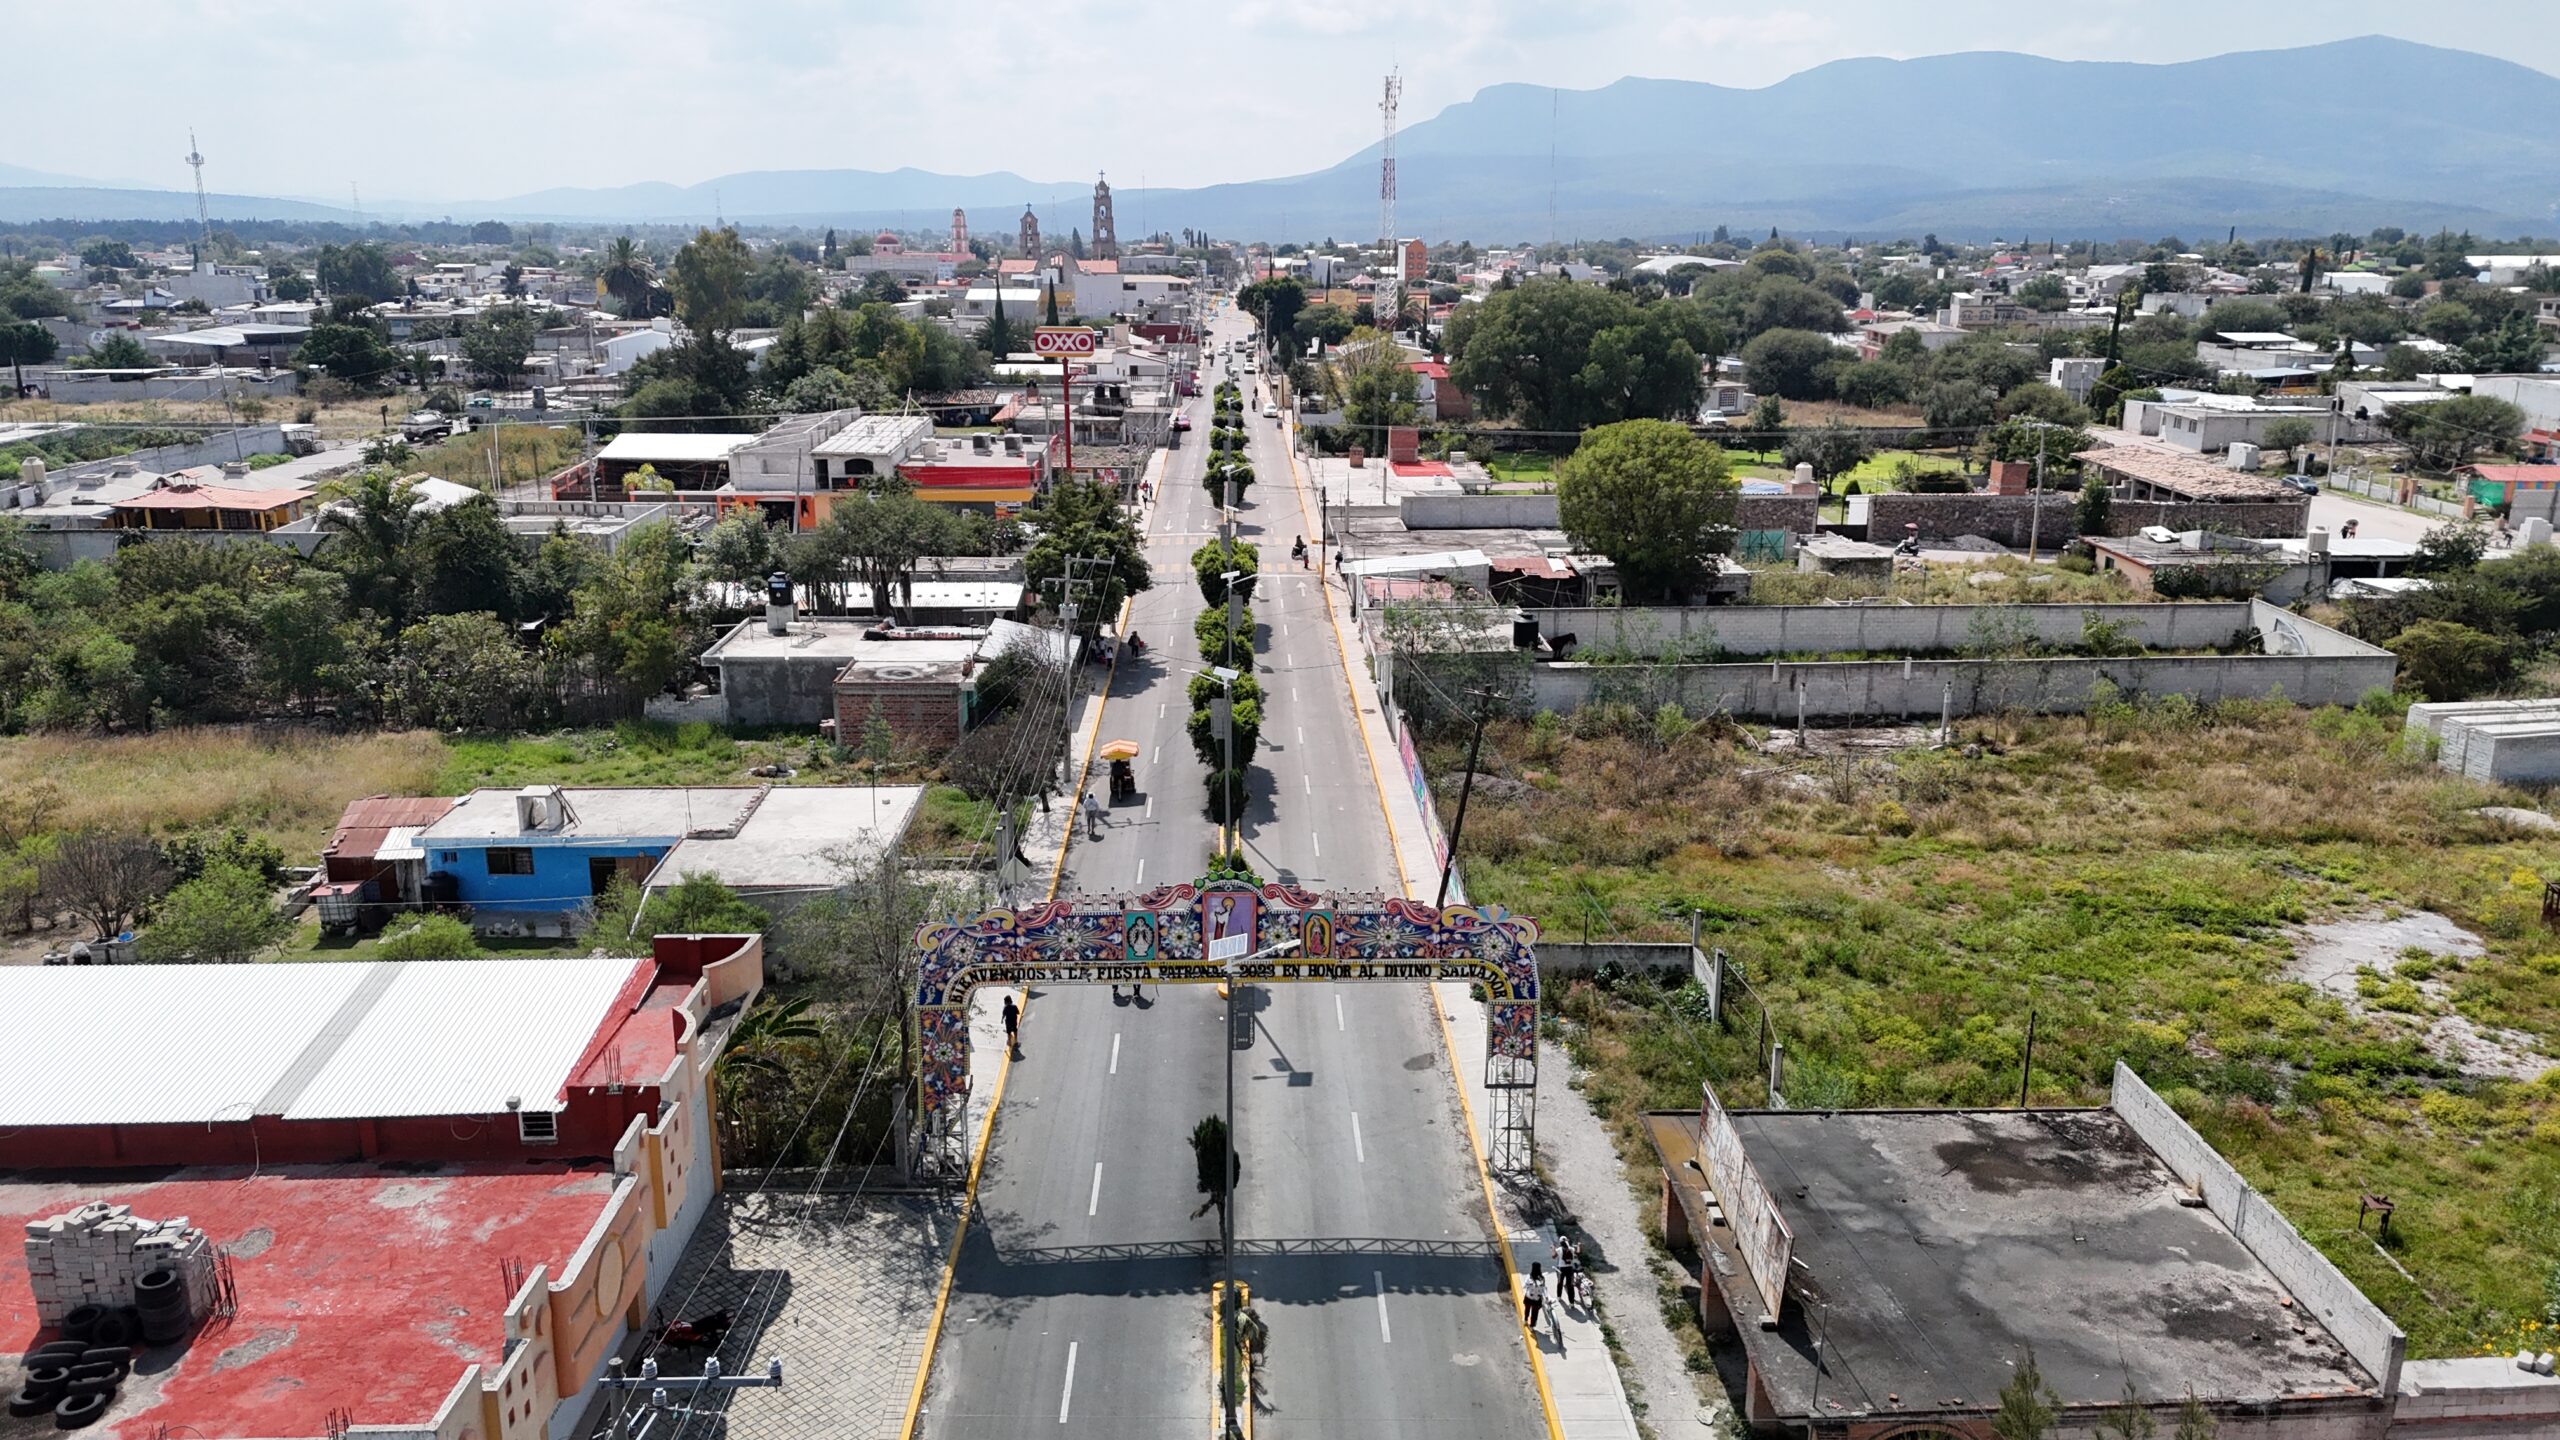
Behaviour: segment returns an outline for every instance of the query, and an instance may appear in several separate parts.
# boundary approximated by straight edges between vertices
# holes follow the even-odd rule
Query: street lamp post
[[[1235,1071],[1236,966],[1268,956],[1289,953],[1300,943],[1292,937],[1267,948],[1227,960],[1222,968],[1228,977],[1226,991],[1225,1169],[1220,1188],[1225,1200],[1221,1207],[1223,1288],[1222,1311],[1221,1395],[1226,1433],[1231,1437],[1240,1434],[1236,1413],[1241,1390],[1235,1361],[1242,1347],[1237,1329],[1240,1316],[1234,1258],[1237,1158],[1234,1092]]]

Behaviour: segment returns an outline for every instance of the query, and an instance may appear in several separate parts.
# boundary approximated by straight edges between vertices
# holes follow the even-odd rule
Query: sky
[[[492,199],[550,187],[697,182],[744,170],[823,168],[1012,171],[1038,181],[1076,181],[1106,170],[1118,189],[1198,185],[1320,170],[1377,139],[1380,77],[1400,68],[1407,125],[1503,81],[1593,89],[1630,74],[1757,88],[1831,59],[2003,49],[2057,58],[2165,62],[2378,33],[2490,54],[2560,74],[2560,4],[2549,0],[2327,0],[2316,6],[2165,0],[2118,6],[2026,6],[2010,0],[1661,0],[1646,6],[1531,0],[1397,6],[1376,0],[993,0],[925,5],[905,0],[456,0],[395,5],[372,0],[126,0],[113,29],[154,61],[142,71],[84,62],[13,67],[12,113],[62,119],[19,125],[0,140],[0,163],[60,174],[184,190],[187,128],[195,126],[211,190],[348,202],[351,182],[379,200]],[[97,56],[102,39],[85,5],[14,4],[6,29],[19,56]]]

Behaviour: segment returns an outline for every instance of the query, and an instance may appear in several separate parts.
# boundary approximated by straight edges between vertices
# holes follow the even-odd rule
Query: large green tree
[[[46,363],[55,357],[58,347],[53,335],[42,326],[28,321],[0,319],[0,362],[12,366],[13,396],[24,393],[23,365]]]
[[[535,313],[524,305],[495,307],[467,324],[457,341],[465,357],[484,380],[501,387],[511,384],[523,368],[540,332],[540,323]]]
[[[733,226],[716,231],[704,229],[677,251],[667,271],[677,317],[699,337],[717,337],[723,340],[743,323],[756,259]]]
[[[403,358],[371,324],[316,323],[296,353],[296,362],[304,368],[341,383],[361,393],[378,393],[389,388]]]
[[[1741,348],[1749,382],[1754,390],[1792,400],[1817,400],[1831,394],[1831,376],[1835,366],[1852,363],[1846,352],[1818,333],[1800,329],[1776,329],[1758,334]]]
[[[383,248],[370,242],[356,242],[345,246],[323,245],[316,258],[315,269],[320,289],[334,302],[356,301],[366,305],[377,304],[399,297],[405,289]]]
[[[1142,539],[1131,516],[1119,505],[1116,489],[1108,484],[1067,479],[1054,483],[1049,491],[1023,518],[1039,535],[1024,559],[1026,579],[1045,602],[1057,599],[1058,583],[1070,578],[1096,582],[1078,591],[1087,630],[1117,617],[1122,601],[1151,587],[1152,579]],[[1087,567],[1070,574],[1070,560],[1078,557],[1105,560],[1105,568]]]
[[[1617,566],[1623,590],[1633,601],[1679,603],[1708,573],[1713,557],[1729,546],[1738,489],[1722,449],[1696,438],[1683,426],[1663,421],[1631,420],[1593,429],[1556,469],[1561,524],[1578,549],[1608,556]]]
[[[1703,310],[1682,300],[1643,305],[1630,295],[1593,286],[1541,280],[1496,293],[1483,303],[1462,308],[1447,328],[1452,380],[1489,412],[1510,417],[1530,429],[1568,434],[1626,419],[1683,417],[1694,409],[1701,385],[1701,357],[1722,349],[1722,334]]]

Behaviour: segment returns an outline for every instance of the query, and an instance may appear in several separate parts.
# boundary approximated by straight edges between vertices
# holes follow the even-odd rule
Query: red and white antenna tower
[[[1401,86],[1400,74],[1392,70],[1384,80],[1381,108],[1383,130],[1380,187],[1381,209],[1381,246],[1387,257],[1387,273],[1373,308],[1381,330],[1391,334],[1397,329],[1402,312],[1403,260],[1400,252],[1396,217],[1397,193],[1395,142]]]

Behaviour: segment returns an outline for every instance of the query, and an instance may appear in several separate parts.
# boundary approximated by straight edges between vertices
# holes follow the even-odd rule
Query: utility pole
[[[638,1376],[624,1375],[624,1361],[617,1355],[608,1361],[608,1372],[600,1384],[613,1393],[615,1414],[609,1430],[614,1437],[646,1437],[661,1415],[675,1416],[679,1434],[695,1413],[704,1393],[751,1388],[780,1388],[783,1383],[783,1361],[770,1359],[764,1374],[723,1375],[717,1356],[704,1359],[702,1374],[695,1376],[661,1376],[656,1359],[643,1359]],[[629,1412],[627,1396],[636,1391],[647,1391],[647,1398],[637,1413]],[[674,1397],[678,1391],[685,1397],[679,1402]]]
[[[1490,714],[1491,690],[1477,689],[1468,693],[1479,702],[1471,733],[1466,771],[1462,779],[1461,794],[1435,899],[1435,909],[1445,907],[1468,807],[1484,729]]]
[[[2045,443],[2046,432],[2038,428],[2038,446],[2031,489],[2030,522],[2030,565],[2036,563],[2039,549],[2041,502],[2044,486]]]

